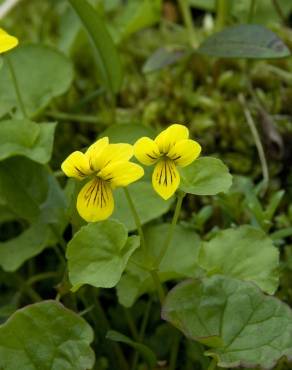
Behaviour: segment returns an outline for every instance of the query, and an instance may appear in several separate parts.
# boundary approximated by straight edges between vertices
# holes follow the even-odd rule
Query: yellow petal
[[[94,179],[85,184],[78,195],[77,200],[77,209],[81,217],[88,222],[94,222],[104,220],[111,216],[114,208],[114,201],[110,184],[98,178],[94,178]]]
[[[173,161],[169,159],[161,159],[156,165],[152,177],[152,182],[154,189],[162,198],[166,200],[170,198],[174,194],[178,187],[180,183],[180,176]]]
[[[90,165],[93,170],[95,169],[97,170],[100,168],[96,168],[96,161],[97,163],[102,153],[109,144],[109,140],[108,137],[105,137],[98,140],[93,144],[89,147],[85,154],[88,158],[89,162]]]
[[[99,176],[105,180],[111,183],[112,187],[126,186],[131,183],[136,181],[144,175],[144,169],[139,165],[128,161],[126,162],[114,162],[107,165],[104,169],[99,172]]]
[[[181,140],[188,139],[189,133],[188,128],[185,126],[178,124],[173,124],[163,131],[155,138],[155,142],[158,146],[160,152],[165,154],[169,153],[168,152],[172,147],[174,145],[179,141]]]
[[[192,163],[199,155],[201,151],[201,147],[200,144],[193,140],[188,139],[186,140],[182,140],[176,143],[171,149],[168,153],[168,157],[172,159],[175,163],[175,165],[177,165],[183,167],[188,165]]]
[[[100,170],[104,168],[111,163],[124,161],[128,161],[133,155],[134,150],[133,149],[133,145],[121,143],[123,144],[110,144],[105,147],[100,156],[95,158],[95,168],[99,169]]]
[[[80,180],[84,178],[92,173],[92,171],[90,167],[88,159],[85,154],[79,151],[75,151],[67,157],[61,166],[62,171],[69,177],[73,177]]]
[[[0,28],[0,53],[3,53],[17,46],[18,44],[18,39],[15,37],[8,34],[7,32]]]
[[[147,137],[143,137],[136,141],[134,145],[134,154],[137,159],[143,164],[146,165],[150,165],[155,163],[160,156],[160,153],[157,144],[151,139]]]

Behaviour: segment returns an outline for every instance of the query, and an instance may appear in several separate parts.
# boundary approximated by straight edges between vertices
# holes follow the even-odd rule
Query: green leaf
[[[115,25],[115,31],[118,36],[117,43],[125,39],[131,35],[144,28],[149,27],[156,23],[160,20],[161,14],[161,0],[129,0],[124,6],[118,16],[117,21]]]
[[[254,282],[263,290],[272,295],[277,289],[279,281],[279,251],[273,244],[272,240],[262,231],[253,227],[245,225],[235,229],[229,229],[219,232],[211,241],[202,243],[199,255],[199,264],[202,268],[206,269],[209,275],[220,274],[240,279]]]
[[[166,254],[160,265],[159,274],[161,281],[166,281],[184,277],[196,277],[200,272],[197,263],[199,244],[199,236],[192,230],[177,224],[174,235]],[[126,272],[117,287],[119,302],[126,307],[131,307],[138,297],[147,292],[156,290],[152,278],[149,273],[136,265],[145,265],[145,259],[143,251],[139,248],[132,256],[129,261]],[[145,229],[145,238],[149,254],[157,257],[161,250],[168,231],[170,226],[169,224],[162,224],[154,226],[150,226]]]
[[[53,98],[58,96],[67,91],[71,84],[73,79],[73,70],[71,62],[63,54],[52,48],[41,45],[23,45],[18,47],[9,53],[9,57],[13,66],[21,95],[25,106],[26,112],[30,117],[34,116],[49,104]],[[5,62],[0,74],[0,99],[1,103],[0,110],[0,117],[16,109],[15,116],[20,117],[21,113],[11,76],[7,63]]]
[[[85,0],[69,0],[70,3],[75,10],[87,31],[94,45],[96,53],[96,63],[100,79],[105,88],[112,94],[117,93],[121,87],[123,75],[122,68],[118,52],[108,31],[104,20],[94,8]]]
[[[155,131],[150,127],[139,124],[116,124],[111,126],[101,133],[100,137],[108,136],[111,143],[118,143],[123,142],[131,144],[134,144],[140,137],[145,136],[152,138],[155,137]]]
[[[240,25],[229,27],[218,33],[211,36],[204,41],[197,51],[198,53],[225,58],[237,58],[260,59],[270,59],[287,57],[291,55],[290,51],[284,43],[275,33],[264,27],[259,25],[248,24],[246,25]]]
[[[142,355],[149,365],[151,369],[155,368],[155,367],[157,363],[157,359],[155,354],[150,348],[145,345],[141,343],[136,342],[132,340],[126,336],[118,332],[113,330],[109,330],[107,333],[106,338],[114,341],[123,343],[127,344],[136,350]]]
[[[28,157],[32,160],[43,164],[48,162],[51,157],[53,145],[54,135],[56,124],[54,123],[47,123],[37,124],[28,120],[9,120],[5,121],[2,121],[0,125],[0,161],[9,157],[19,155]]]
[[[190,52],[189,50],[181,47],[164,47],[157,49],[147,60],[143,66],[143,73],[148,73],[156,71],[166,67],[167,66],[174,64],[189,54]]]
[[[72,290],[76,291],[82,284],[89,284],[96,287],[110,288],[115,286],[119,281],[124,270],[131,255],[139,246],[139,238],[135,236],[129,237],[125,226],[117,221],[112,220],[108,220],[97,223],[91,223],[81,228],[74,236],[71,240],[68,245],[66,254],[68,261],[69,278],[73,286]]]
[[[16,237],[0,243],[0,264],[5,271],[14,271],[20,267],[25,261],[38,254],[45,248],[55,244],[61,234],[62,234],[67,223],[66,206],[66,200],[63,192],[54,176],[50,174],[46,168],[23,157],[14,157],[0,162],[0,195],[1,201],[10,214],[10,220],[18,219],[28,221],[29,225],[21,234]]]
[[[201,157],[193,162],[192,164],[184,168],[180,169],[181,177],[181,182],[180,187],[184,192],[197,195],[213,195],[217,194],[221,192],[227,192],[232,184],[232,177],[229,172],[228,168],[218,159],[210,157]]]
[[[165,201],[155,193],[150,182],[140,181],[129,186],[128,189],[136,208],[142,224],[146,223],[153,219],[155,219],[168,211],[172,203],[173,199]],[[120,188],[115,190],[114,194],[115,202],[115,209],[112,217],[120,221],[127,226],[128,230],[136,230],[136,225],[131,210],[129,206],[125,195],[123,189]]]
[[[272,368],[282,356],[292,357],[292,312],[288,306],[275,298],[263,294],[256,285],[246,282],[220,276],[215,276],[199,280],[189,280],[178,285],[170,291],[163,306],[162,317],[180,330],[189,338],[200,342],[211,347],[205,354],[216,358],[218,367],[253,367]]]
[[[0,369],[13,370],[17,369],[26,370],[38,369],[47,370],[78,370],[91,369],[94,364],[94,354],[90,347],[93,337],[93,332],[89,325],[80,317],[76,314],[55,301],[46,301],[31,305],[19,310],[12,315],[4,325],[0,326]]]
[[[39,223],[35,223],[30,227],[18,236],[9,240],[4,242],[0,242],[0,266],[6,271],[16,271],[24,262],[37,255],[51,242],[52,236],[50,228],[45,224]]]
[[[47,168],[24,157],[13,157],[0,162],[0,197],[3,203],[12,211],[15,216],[28,221],[32,223],[38,220],[42,220],[43,222],[55,224],[64,223],[66,203],[63,192],[52,174],[50,174]]]

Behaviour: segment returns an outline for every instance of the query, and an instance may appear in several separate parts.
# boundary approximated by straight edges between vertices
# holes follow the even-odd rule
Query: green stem
[[[124,191],[126,197],[134,219],[140,238],[140,243],[142,251],[143,249],[144,256],[147,256],[147,252],[146,248],[145,239],[143,231],[141,222],[139,216],[137,212],[133,201],[127,188],[125,186],[124,188],[123,187]]]
[[[179,192],[177,198],[177,202],[174,214],[171,225],[170,225],[167,236],[160,252],[156,261],[155,265],[158,269],[166,253],[170,243],[173,237],[174,232],[180,213],[184,196],[185,196],[185,192]]]
[[[216,358],[213,358],[210,362],[208,367],[207,370],[215,370],[217,365],[217,361]]]
[[[129,205],[133,216],[135,221],[136,226],[140,237],[140,243],[146,262],[146,267],[148,264],[149,255],[148,257],[148,251],[146,247],[145,239],[140,219],[135,207],[134,203],[127,188],[125,187],[124,186],[124,191]],[[165,295],[164,296],[164,291],[157,272],[157,268],[154,268],[150,269],[145,267],[146,269],[150,274],[152,278],[156,288],[159,298],[161,304],[163,303]]]
[[[154,283],[159,297],[160,304],[162,305],[165,299],[165,295],[163,287],[160,281],[159,276],[157,272],[157,270],[151,270],[150,273],[152,277]]]
[[[123,307],[124,312],[125,316],[127,322],[132,336],[135,341],[139,341],[139,335],[136,326],[129,309],[125,307]]]
[[[258,153],[262,169],[263,179],[262,192],[262,196],[266,191],[267,190],[269,183],[269,175],[267,162],[262,143],[255,124],[251,114],[248,108],[247,109],[246,102],[244,97],[241,93],[239,96],[239,100],[242,106],[245,117],[251,131]]]
[[[179,348],[179,347],[181,336],[179,332],[177,332],[174,337],[173,340],[170,357],[169,364],[169,370],[174,370],[176,369],[176,365]]]
[[[187,0],[178,0],[178,3],[181,11],[185,26],[186,26],[188,32],[189,42],[192,47],[196,48],[197,46],[196,36],[194,27],[193,22],[192,16],[191,14],[190,7]]]
[[[93,123],[99,123],[99,121],[97,117],[93,115],[73,114],[62,112],[52,111],[45,113],[50,117],[59,120],[73,122]]]
[[[283,22],[284,24],[284,26],[287,22],[286,18],[283,12],[281,7],[278,2],[278,0],[272,0],[272,2],[276,11]]]
[[[222,30],[225,26],[228,14],[228,11],[229,7],[228,0],[217,0],[216,3],[216,14],[217,12],[216,21],[216,27],[217,31],[218,31]]]
[[[145,309],[141,325],[139,333],[139,340],[137,340],[141,343],[143,342],[146,328],[149,318],[152,301],[151,296],[150,296]],[[137,368],[137,364],[139,360],[139,353],[140,352],[136,351],[134,356],[132,365],[131,369],[134,370],[138,369]]]
[[[250,0],[250,6],[248,16],[247,23],[252,23],[255,12],[256,0]]]
[[[28,118],[28,116],[25,107],[20,91],[16,75],[13,65],[13,64],[9,56],[6,53],[5,57],[10,73],[11,77],[14,87],[18,102],[19,106],[23,116],[23,118]]]
[[[40,281],[52,278],[59,276],[59,273],[54,271],[49,271],[51,272],[46,272],[35,275],[31,277],[26,281],[26,285],[30,286]]]

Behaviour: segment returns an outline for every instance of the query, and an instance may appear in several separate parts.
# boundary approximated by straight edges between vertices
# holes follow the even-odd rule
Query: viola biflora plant
[[[131,88],[125,94],[121,89],[124,73],[117,46],[139,27],[159,22],[161,1],[128,1],[130,6],[117,23],[114,43],[103,17],[85,0],[68,0],[78,17],[65,13],[65,27],[55,32],[55,27],[42,27],[42,33],[54,29],[53,40],[64,33],[57,47],[17,42],[17,38],[0,29],[0,187],[0,279],[1,287],[0,322],[0,369],[7,370],[108,370],[139,370],[164,368],[170,370],[214,370],[216,366],[224,368],[282,368],[292,357],[292,310],[278,298],[289,301],[290,287],[279,291],[279,273],[286,268],[290,277],[289,257],[279,266],[279,248],[283,246],[285,237],[291,236],[290,216],[274,217],[284,193],[277,190],[265,208],[251,181],[234,176],[234,182],[227,166],[218,158],[206,155],[208,140],[213,142],[214,128],[226,132],[217,116],[225,97],[243,87],[246,75],[230,89],[227,84],[235,81],[242,68],[220,72],[225,63],[221,62],[212,97],[209,86],[211,64],[204,70],[206,59],[194,60],[206,79],[192,80],[193,69],[189,71],[185,63],[178,76],[186,73],[191,86],[178,83],[178,96],[186,98],[172,107],[190,119],[199,111],[212,110],[212,116],[198,115],[190,123],[165,126],[156,121],[156,130],[150,124],[120,123],[119,111],[114,108],[117,101],[132,101]],[[227,28],[197,50],[219,57],[242,57],[245,52],[252,58],[275,58],[290,55],[288,48],[270,31],[258,26],[248,24]],[[98,85],[86,67],[91,55],[86,53],[85,64],[74,66],[68,55],[82,43],[82,23],[87,30],[96,52],[96,72]],[[237,116],[242,102],[244,113],[255,133],[245,99],[241,96],[228,107],[232,137],[238,137]],[[146,66],[152,71],[174,61],[170,56],[171,49],[159,50]],[[154,95],[147,90],[143,123],[156,109],[151,104],[166,87],[162,78],[162,90]],[[288,79],[279,66],[262,63],[281,78]],[[91,145],[85,121],[100,138]],[[180,56],[193,57],[193,42],[191,49],[180,55],[175,48],[175,61],[179,62]],[[66,121],[55,138],[56,122],[51,122],[52,118]],[[268,190],[267,164],[261,154],[265,185]],[[188,11],[186,2],[179,1],[184,18]],[[164,101],[157,112],[166,120]],[[132,120],[133,111],[121,106]],[[194,138],[194,132],[198,133],[202,147]],[[115,1],[103,10],[112,11]],[[87,109],[94,109],[94,115],[87,115]],[[257,148],[261,148],[259,138],[256,137]],[[242,216],[236,218],[237,208]]]

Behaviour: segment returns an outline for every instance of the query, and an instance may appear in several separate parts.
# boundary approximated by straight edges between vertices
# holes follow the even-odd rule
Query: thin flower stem
[[[217,14],[216,19],[216,28],[218,32],[224,28],[228,17],[229,5],[227,1],[228,0],[216,0],[216,10]]]
[[[167,236],[164,243],[159,255],[156,261],[156,266],[158,269],[166,253],[170,243],[173,237],[174,232],[180,213],[183,200],[185,193],[183,192],[179,192],[177,198],[177,202],[176,206],[171,225],[170,225]]]
[[[50,111],[45,114],[49,117],[62,121],[87,123],[91,123],[95,124],[100,123],[98,117],[93,115],[78,114],[74,114],[62,112],[54,111]]]
[[[125,187],[124,186],[124,191],[129,205],[135,221],[136,225],[140,238],[140,242],[142,250],[144,254],[145,260],[148,261],[149,259],[148,251],[146,247],[145,239],[140,219],[135,207],[134,203],[127,188]],[[158,269],[154,268],[149,269],[147,266],[148,262],[146,262],[146,264],[145,269],[149,272],[152,277],[154,283],[159,297],[160,303],[162,304],[164,300],[164,293],[163,288],[158,275],[157,270]]]
[[[155,271],[154,269],[150,271],[150,273],[152,277],[154,283],[159,297],[160,304],[162,305],[165,299],[165,295],[163,287],[160,281],[159,276],[156,269]]]
[[[247,23],[251,23],[253,21],[254,13],[255,15],[256,0],[250,0],[250,5],[248,15]]]
[[[249,110],[246,105],[246,102],[244,97],[241,93],[239,96],[239,100],[242,106],[243,111],[247,122],[251,131],[258,153],[262,169],[263,178],[262,189],[262,195],[265,194],[269,184],[269,174],[267,162],[262,143],[255,124],[251,114]]]
[[[133,201],[127,188],[125,187],[124,186],[124,191],[133,216],[135,221],[136,226],[140,237],[140,241],[141,249],[142,249],[145,256],[147,256],[147,252],[146,248],[145,239],[141,223],[139,216],[137,212]]]
[[[139,336],[138,331],[132,316],[129,308],[123,307],[124,312],[126,320],[130,330],[132,336],[135,341],[139,341]]]
[[[189,4],[187,0],[178,0],[178,4],[181,12],[182,14],[183,20],[188,32],[189,40],[190,45],[195,48],[197,45],[196,36],[194,26]]]
[[[181,338],[181,334],[178,332],[176,332],[173,338],[173,341],[170,355],[169,366],[169,370],[175,370],[176,368],[177,359],[178,355],[179,347]]]
[[[10,73],[15,91],[20,108],[21,112],[22,112],[23,118],[28,118],[28,117],[23,100],[21,94],[18,83],[13,64],[9,56],[7,55],[5,55],[5,59],[7,63]]]
[[[30,286],[40,281],[48,279],[55,278],[60,275],[59,274],[59,273],[55,271],[48,271],[50,272],[46,272],[35,275],[31,277],[26,281],[26,285]]]

